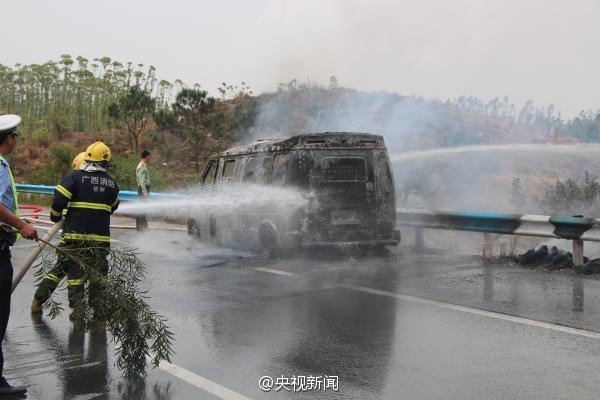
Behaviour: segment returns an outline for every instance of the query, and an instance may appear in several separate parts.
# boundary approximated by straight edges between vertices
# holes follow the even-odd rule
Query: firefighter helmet
[[[111,152],[109,148],[102,142],[98,141],[89,146],[86,150],[84,160],[87,162],[107,162],[111,160]]]
[[[81,152],[73,159],[72,164],[72,170],[79,170],[81,165],[84,161],[86,153],[85,152]]]

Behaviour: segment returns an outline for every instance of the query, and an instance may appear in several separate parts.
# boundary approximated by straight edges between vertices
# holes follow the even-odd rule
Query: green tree
[[[236,140],[245,133],[254,125],[258,111],[258,102],[256,97],[252,95],[252,89],[242,81],[240,86],[223,83],[218,89],[222,97],[215,103],[214,117],[211,124],[215,135],[215,140],[222,141],[224,145]]]
[[[70,127],[69,124],[69,120],[67,114],[63,111],[56,109],[50,116],[51,128],[54,133],[59,141],[62,141],[66,132],[67,132]]]
[[[118,101],[109,105],[108,110],[109,117],[124,124],[128,134],[128,141],[132,152],[137,153],[139,147],[141,134],[148,122],[148,118],[152,115],[155,109],[155,100],[146,91],[136,85],[128,89],[126,94],[119,97]]]
[[[184,88],[177,94],[175,103],[172,106],[173,110],[178,118],[178,123],[174,132],[188,144],[196,170],[199,170],[199,166],[200,156],[206,149],[207,140],[211,132],[211,128],[214,124],[215,98],[209,96],[206,90]]]
[[[173,143],[172,136],[177,127],[177,121],[175,113],[171,110],[166,108],[158,110],[154,115],[153,118],[156,123],[157,128],[154,133],[153,138],[155,147],[160,148],[161,157],[162,156],[168,159],[173,155],[173,149],[176,145]]]

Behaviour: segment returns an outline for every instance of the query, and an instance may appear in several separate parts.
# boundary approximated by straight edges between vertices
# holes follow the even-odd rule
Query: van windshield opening
[[[326,157],[322,159],[322,174],[325,181],[330,182],[363,182],[367,180],[367,171],[365,158],[359,157]]]
[[[217,162],[218,161],[215,160],[211,161],[203,177],[202,181],[202,185],[211,184],[215,181],[214,180],[217,168]]]

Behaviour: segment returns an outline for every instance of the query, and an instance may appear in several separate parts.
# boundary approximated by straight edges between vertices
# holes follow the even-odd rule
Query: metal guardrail
[[[415,228],[416,235],[415,239],[417,248],[423,248],[423,228],[480,232],[484,233],[484,250],[489,247],[490,233],[498,234],[543,237],[573,240],[573,260],[575,265],[581,265],[583,261],[583,241],[590,241],[600,242],[600,220],[578,216],[552,216],[508,214],[492,212],[450,211],[434,211],[419,209],[397,209],[397,225],[402,226],[410,226]]]
[[[416,232],[415,240],[417,249],[423,249],[423,228],[466,231],[484,233],[484,253],[486,248],[491,247],[489,234],[493,233],[498,234],[543,237],[573,240],[573,260],[576,266],[583,263],[583,241],[590,241],[600,242],[600,220],[578,216],[549,216],[499,213],[488,211],[483,212],[461,211],[435,211],[420,209],[397,209],[396,221],[397,225],[414,227]],[[17,192],[47,195],[54,195],[55,186],[20,184],[16,184]],[[120,201],[130,201],[139,199],[137,191],[120,191],[119,196]],[[185,194],[165,193],[151,193],[150,198],[186,198]]]
[[[55,190],[55,186],[40,185],[20,184],[16,184],[17,192],[26,193],[39,194],[44,195],[48,195],[52,196]],[[137,192],[131,191],[119,191],[119,201],[130,201],[139,199]],[[171,193],[150,193],[150,198],[185,198],[186,196],[181,194]]]

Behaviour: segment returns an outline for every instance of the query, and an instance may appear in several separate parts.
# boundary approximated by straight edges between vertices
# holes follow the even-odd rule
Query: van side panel
[[[285,186],[298,190],[307,200],[307,206],[292,211],[285,205],[275,203],[251,205],[232,212],[230,208],[199,217],[203,239],[213,239],[221,245],[256,250],[259,246],[259,234],[266,225],[276,233],[283,249],[289,250],[303,246],[343,244],[376,245],[397,244],[398,240],[394,239],[395,217],[395,201],[394,184],[390,161],[381,136],[364,134],[334,133],[301,135],[278,142],[272,141],[260,141],[224,152],[217,158],[210,160],[218,163],[215,186],[243,184]],[[233,190],[257,190],[250,186],[242,185]],[[213,184],[204,184],[205,190],[213,190]]]

